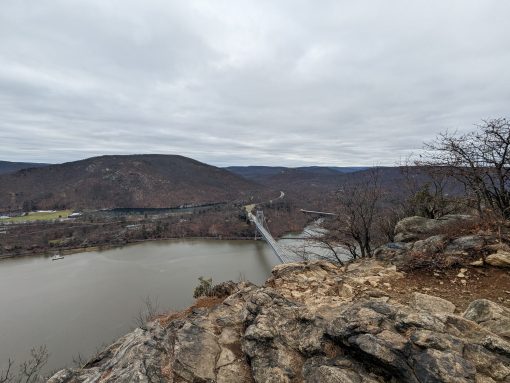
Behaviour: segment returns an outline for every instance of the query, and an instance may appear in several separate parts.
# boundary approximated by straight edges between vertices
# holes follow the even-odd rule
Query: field
[[[37,221],[49,221],[56,220],[60,218],[66,218],[74,211],[70,210],[57,210],[59,211],[45,212],[32,212],[27,215],[23,216],[12,217],[6,218],[0,218],[0,223],[17,223]]]

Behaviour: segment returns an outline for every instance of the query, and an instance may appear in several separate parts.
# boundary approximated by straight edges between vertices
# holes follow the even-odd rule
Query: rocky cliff
[[[394,267],[384,262],[369,260],[342,267],[324,262],[286,264],[275,267],[270,278],[264,286],[259,287],[246,282],[221,284],[215,290],[216,300],[207,307],[195,307],[181,313],[162,317],[124,336],[80,369],[62,370],[50,379],[50,383],[79,382],[352,382],[359,383],[386,382],[510,382],[510,312],[506,307],[485,299],[474,300],[464,311],[442,298],[417,292],[412,293],[409,299],[398,299],[390,293],[393,285],[405,276]]]

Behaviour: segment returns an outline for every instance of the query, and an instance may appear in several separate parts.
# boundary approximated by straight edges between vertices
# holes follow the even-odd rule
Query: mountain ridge
[[[18,171],[21,170],[29,168],[36,168],[43,167],[51,165],[52,164],[44,163],[19,162],[3,161],[0,160],[0,175],[5,174],[13,173]]]
[[[166,207],[184,204],[198,204],[246,199],[263,189],[260,185],[225,170],[179,155],[137,154],[135,155],[107,155],[37,168],[22,169],[14,173],[0,175],[0,210],[18,210],[28,206],[39,209],[58,208],[93,209],[123,207]]]

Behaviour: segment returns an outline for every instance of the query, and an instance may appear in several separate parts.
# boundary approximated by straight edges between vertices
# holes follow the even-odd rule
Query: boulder
[[[416,241],[412,246],[412,251],[415,252],[427,254],[434,254],[444,250],[447,241],[445,235],[435,235],[425,239]]]
[[[393,243],[388,243],[381,246],[374,250],[374,254],[375,258],[380,260],[396,262],[397,263],[401,262],[405,257],[408,252],[411,248],[412,244],[401,242],[395,242]]]
[[[503,337],[510,338],[510,309],[509,309],[487,299],[479,299],[470,303],[463,315],[463,317],[479,324],[490,331]]]
[[[498,252],[490,255],[486,257],[486,263],[493,266],[502,267],[510,267],[510,252],[504,251],[502,250],[498,250]]]
[[[448,244],[444,250],[444,254],[450,254],[465,255],[478,254],[486,248],[489,244],[494,242],[495,238],[491,236],[479,235],[470,235],[468,236],[462,236],[454,239]]]
[[[469,221],[473,218],[468,215],[447,215],[439,219],[433,219],[417,216],[408,217],[401,220],[395,225],[395,242],[412,242],[438,234],[447,227],[456,223],[463,224],[461,223]]]
[[[449,301],[442,298],[416,292],[412,296],[410,303],[411,307],[421,310],[434,313],[453,313],[457,307]]]
[[[49,379],[47,383],[88,382],[99,382],[109,370],[108,381],[115,382],[140,382],[143,376],[146,382],[155,381],[163,381],[165,374],[161,367],[168,357],[166,350],[158,345],[166,343],[165,337],[166,331],[159,325],[154,323],[146,329],[137,328],[132,332],[121,338],[90,361],[81,370],[62,370]]]

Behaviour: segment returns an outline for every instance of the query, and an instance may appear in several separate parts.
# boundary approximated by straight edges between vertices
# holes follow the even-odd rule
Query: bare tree
[[[0,383],[34,383],[43,381],[43,377],[41,375],[41,371],[48,361],[49,354],[45,345],[35,348],[31,348],[30,353],[31,357],[26,361],[19,365],[18,374],[14,375],[13,371],[14,361],[10,359],[8,361],[8,365],[6,369],[0,372]]]
[[[314,229],[305,229],[303,233],[305,239],[301,241],[300,246],[287,248],[300,258],[306,260],[313,258],[316,259],[322,259],[338,263],[343,266],[345,259],[345,248],[350,244],[346,243],[346,246],[342,246],[342,240],[336,236],[337,232],[333,230],[326,230],[323,225],[322,230]]]
[[[381,208],[380,202],[383,194],[380,182],[380,171],[377,167],[362,174],[358,174],[347,182],[337,191],[337,210],[335,218],[330,221],[325,221],[321,226],[324,232],[317,232],[309,236],[307,240],[309,244],[308,253],[316,257],[329,259],[342,264],[346,253],[353,259],[361,257],[371,257],[377,230],[375,223]]]
[[[12,382],[14,378],[12,374],[12,369],[14,362],[13,360],[9,358],[7,368],[4,370],[0,371],[0,383],[8,383]]]
[[[505,219],[510,219],[510,122],[504,118],[485,120],[478,126],[476,131],[461,135],[447,132],[439,135],[435,141],[426,145],[427,152],[419,162],[420,165],[442,169],[447,174],[463,184],[469,195],[474,197],[478,211],[482,216],[484,208],[488,208],[499,213]]]
[[[31,358],[20,365],[20,370],[18,382],[27,383],[33,383],[39,381],[41,378],[39,374],[43,366],[47,363],[49,356],[46,346],[43,345],[38,348],[31,349]]]
[[[407,216],[405,213],[401,202],[390,201],[388,204],[382,207],[380,212],[377,216],[376,223],[376,229],[381,237],[387,242],[394,242],[395,238],[395,227],[399,220]]]
[[[347,249],[354,258],[363,257],[372,257],[372,252],[374,235],[374,223],[380,207],[380,203],[382,196],[382,189],[380,183],[380,169],[374,168],[357,177],[338,191],[338,203],[337,228],[338,232],[335,234],[339,240],[339,243]]]
[[[403,178],[401,183],[404,195],[400,204],[405,216],[417,215],[429,218],[440,218],[448,214],[456,213],[459,209],[458,199],[453,196],[449,195],[448,191],[453,188],[452,182],[452,178],[443,166],[423,166],[421,158],[417,158],[411,154],[400,166],[401,173]]]

